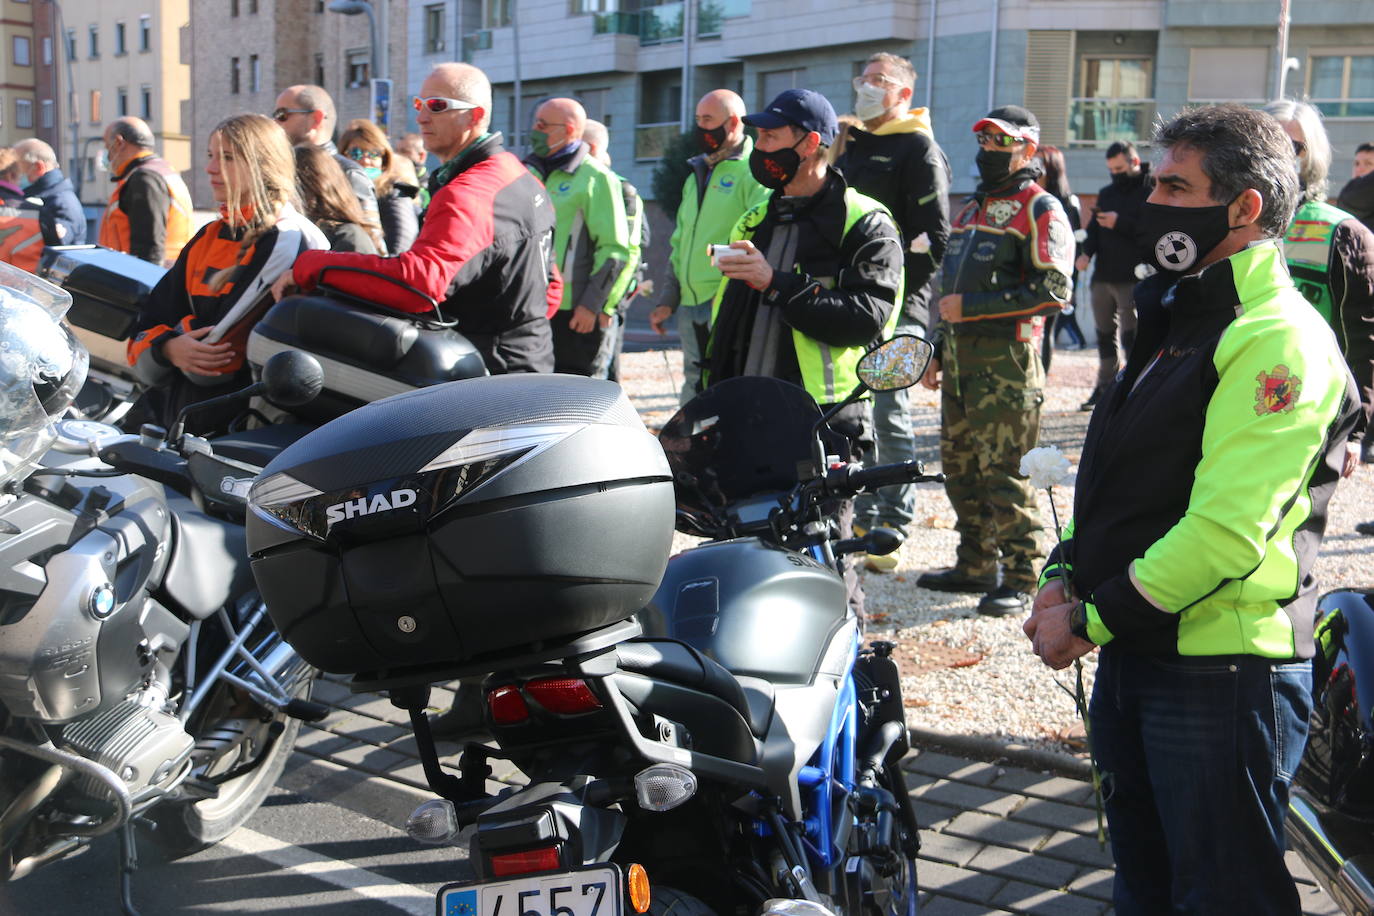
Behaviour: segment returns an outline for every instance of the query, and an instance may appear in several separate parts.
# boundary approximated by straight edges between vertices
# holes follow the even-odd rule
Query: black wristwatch
[[[1074,636],[1089,642],[1093,642],[1088,633],[1088,617],[1085,602],[1079,601],[1074,606],[1069,613],[1069,627]]]

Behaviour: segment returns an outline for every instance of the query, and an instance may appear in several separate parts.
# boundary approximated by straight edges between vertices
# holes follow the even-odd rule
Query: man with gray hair
[[[1284,99],[1271,102],[1263,109],[1277,120],[1293,142],[1301,193],[1300,205],[1284,237],[1285,256],[1296,287],[1330,325],[1360,390],[1363,410],[1349,442],[1342,477],[1349,477],[1358,465],[1374,403],[1374,234],[1351,214],[1327,203],[1327,184],[1332,150],[1319,111],[1307,102]]]
[[[1157,131],[1153,144],[1162,154],[1153,191],[1139,213],[1138,230],[1159,272],[1137,286],[1138,334],[1125,368],[1094,409],[1078,466],[1074,518],[1046,565],[1026,634],[1044,663],[1059,670],[1101,645],[1089,720],[1116,865],[1113,896],[1116,913],[1300,913],[1300,899],[1284,860],[1284,825],[1290,785],[1302,754],[1311,708],[1316,588],[1312,571],[1358,406],[1353,381],[1327,325],[1292,284],[1280,242],[1300,198],[1292,142],[1269,115],[1235,104],[1187,109]]]
[[[293,146],[313,145],[331,154],[340,166],[363,211],[365,219],[379,229],[382,225],[374,184],[360,164],[342,155],[333,139],[337,118],[337,111],[331,96],[320,86],[304,84],[288,87],[279,94],[272,117],[281,127]]]
[[[329,278],[332,285],[362,298],[407,313],[429,312],[438,300],[444,317],[457,320],[457,329],[475,344],[491,374],[552,371],[553,353],[548,314],[562,292],[551,258],[554,212],[546,192],[515,156],[503,149],[501,134],[490,132],[491,87],[481,70],[466,64],[448,63],[437,66],[422,84],[414,103],[425,147],[443,162],[428,180],[432,198],[414,244],[395,258],[353,253],[318,251],[304,253],[294,262],[294,284],[306,290],[314,289],[322,270],[332,265],[362,268],[363,272],[336,272]],[[280,296],[286,285],[283,281],[274,291]],[[407,285],[424,296],[404,290]]]
[[[87,225],[84,211],[71,183],[58,166],[56,155],[50,145],[38,138],[28,138],[17,143],[14,148],[20,160],[22,172],[27,182],[24,192],[30,200],[36,199],[41,202],[39,220],[46,245],[76,245],[85,243]]]
[[[98,243],[105,247],[129,253],[155,264],[170,266],[192,235],[192,204],[189,190],[177,171],[167,161],[154,154],[155,137],[145,121],[135,117],[121,117],[107,126],[103,138],[110,176],[115,183],[100,228]]]

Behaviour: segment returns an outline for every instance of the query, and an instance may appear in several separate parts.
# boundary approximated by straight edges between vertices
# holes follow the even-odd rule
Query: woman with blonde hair
[[[298,190],[304,215],[318,226],[329,241],[332,250],[378,255],[382,228],[367,221],[358,200],[334,156],[320,147],[305,145],[294,148]]]
[[[406,181],[401,164],[402,158],[394,152],[384,133],[377,125],[367,119],[356,119],[350,122],[340,138],[339,147],[343,155],[359,163],[373,180],[388,254],[397,255],[409,249],[418,234],[418,219],[413,200],[419,190],[417,185]]]
[[[271,119],[257,114],[243,114],[223,120],[209,136],[205,169],[220,214],[193,237],[145,301],[128,352],[128,361],[148,389],[125,421],[128,429],[150,421],[169,428],[183,407],[236,390],[252,382],[245,351],[250,328],[273,301],[270,291],[274,280],[290,269],[300,251],[330,247],[320,230],[299,212],[293,152],[283,132]],[[223,431],[242,406],[194,412],[188,420],[187,429],[205,434]]]

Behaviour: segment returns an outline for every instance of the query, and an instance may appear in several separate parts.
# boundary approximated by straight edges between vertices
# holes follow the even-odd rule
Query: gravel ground
[[[990,738],[998,742],[1072,754],[1082,752],[1082,729],[1071,693],[1074,669],[1054,674],[1033,655],[1020,628],[1023,618],[988,619],[976,615],[977,596],[933,592],[914,585],[921,571],[953,565],[957,538],[953,530],[954,515],[940,485],[919,488],[915,524],[900,552],[898,568],[891,574],[864,573],[870,637],[898,642],[909,725],[937,732]],[[1317,571],[1321,589],[1369,585],[1374,539],[1354,532],[1356,523],[1374,518],[1374,465],[1363,465],[1337,489]],[[1096,351],[1058,351],[1048,381],[1040,444],[1057,444],[1076,464],[1089,415],[1077,409],[1090,392],[1096,373]],[[658,429],[674,412],[681,375],[678,350],[626,353],[622,358],[622,382],[650,429]],[[911,396],[919,456],[931,471],[938,470],[939,394],[916,387]],[[1073,500],[1073,480],[1053,493],[1062,521]],[[1047,493],[1040,493],[1041,514],[1047,526],[1053,525]],[[1089,655],[1083,667],[1085,685],[1090,689],[1096,658]],[[692,540],[679,534],[679,549]]]

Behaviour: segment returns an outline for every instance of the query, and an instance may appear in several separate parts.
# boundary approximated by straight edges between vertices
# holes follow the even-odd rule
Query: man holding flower
[[[1291,283],[1280,243],[1299,196],[1291,143],[1276,122],[1237,104],[1188,110],[1158,132],[1154,145],[1163,152],[1155,189],[1142,209],[1139,226],[1160,272],[1135,288],[1140,326],[1126,369],[1095,406],[1078,470],[1073,521],[1048,561],[1025,632],[1046,664],[1057,669],[1102,645],[1088,719],[1117,867],[1113,899],[1117,913],[1202,912],[1299,913],[1298,895],[1283,860],[1283,824],[1290,782],[1303,750],[1310,707],[1316,584],[1311,573],[1359,399],[1330,330]]]

